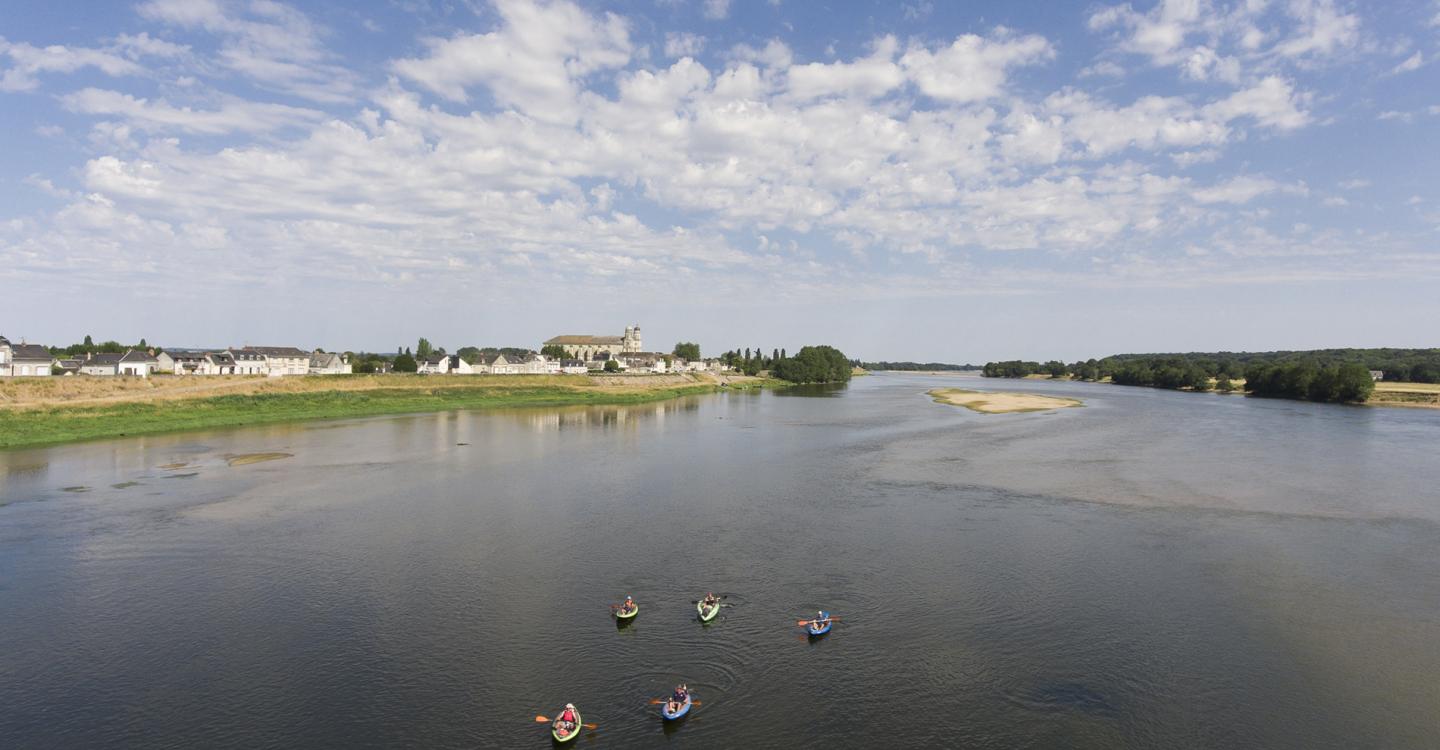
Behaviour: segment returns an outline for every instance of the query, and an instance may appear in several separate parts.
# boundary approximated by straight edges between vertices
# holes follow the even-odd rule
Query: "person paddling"
[[[624,601],[620,607],[620,612],[623,614],[627,614],[633,611],[636,606],[631,595],[627,595]]]
[[[567,703],[564,709],[554,722],[554,729],[557,734],[563,737],[576,730],[578,718],[575,707],[572,703]]]
[[[811,622],[812,627],[817,630],[821,629],[829,620],[827,613],[823,611],[817,611],[817,615]]]
[[[682,683],[673,690],[667,709],[670,714],[678,713],[684,706],[689,696],[687,685]]]
[[[713,609],[714,607],[718,606],[719,600],[712,592],[709,592],[702,601],[702,606],[707,610]]]

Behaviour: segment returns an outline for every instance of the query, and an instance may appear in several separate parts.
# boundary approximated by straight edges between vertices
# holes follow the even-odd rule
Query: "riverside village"
[[[180,348],[149,346],[121,347],[110,341],[97,346],[90,342],[65,349],[0,337],[0,377],[126,376],[143,378],[158,374],[182,376],[257,375],[272,377],[349,374],[363,372],[413,372],[429,375],[547,375],[601,373],[645,373],[726,372],[732,368],[718,358],[700,359],[696,346],[688,359],[672,353],[644,351],[640,325],[627,326],[622,335],[559,335],[542,342],[539,350],[465,347],[451,354],[440,348],[430,349],[424,339],[418,352],[401,351],[393,355],[338,353],[318,348],[310,351],[292,346],[245,346],[217,348]],[[413,362],[413,371],[405,363]]]

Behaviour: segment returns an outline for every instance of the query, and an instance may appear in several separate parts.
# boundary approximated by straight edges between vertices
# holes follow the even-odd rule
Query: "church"
[[[615,357],[623,353],[643,352],[640,327],[636,325],[626,328],[623,336],[560,335],[547,340],[542,344],[542,348],[548,346],[559,346],[565,350],[568,356],[582,360],[607,359]]]

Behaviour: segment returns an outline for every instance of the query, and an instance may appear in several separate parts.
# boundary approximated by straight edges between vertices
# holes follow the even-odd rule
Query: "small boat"
[[[559,743],[565,743],[574,739],[580,735],[582,727],[583,720],[577,707],[574,711],[576,720],[572,729],[562,735],[552,722],[551,734],[555,741]]]
[[[702,600],[697,602],[697,612],[702,623],[707,623],[714,619],[721,610],[721,606],[719,602],[707,609],[704,604]]]
[[[818,628],[813,620],[806,623],[806,627],[807,633],[811,636],[820,636],[829,632],[833,625],[833,620],[828,619],[831,613],[825,612],[821,612],[823,622]]]
[[[661,713],[663,718],[668,721],[672,721],[680,718],[686,715],[691,708],[692,704],[692,697],[687,693],[685,702],[681,705],[679,709],[672,713],[670,710],[670,705],[669,700],[661,704]]]
[[[639,608],[637,603],[633,608],[627,612],[622,608],[617,608],[615,612],[616,618],[623,621],[633,619],[638,613]]]

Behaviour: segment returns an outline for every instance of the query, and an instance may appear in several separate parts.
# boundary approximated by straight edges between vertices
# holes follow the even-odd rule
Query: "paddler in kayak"
[[[704,597],[701,603],[704,608],[708,610],[718,606],[720,600],[711,592]]]
[[[818,630],[823,627],[828,620],[829,619],[827,613],[823,611],[817,611],[816,617],[809,622],[813,628]]]
[[[635,606],[632,596],[627,594],[623,603],[619,608],[619,614],[628,614],[635,610]]]
[[[668,713],[673,714],[678,713],[685,703],[688,698],[688,686],[682,683],[674,689],[667,706]]]
[[[572,703],[567,703],[564,710],[556,719],[553,724],[553,728],[556,734],[562,737],[568,736],[572,732],[576,730],[578,718],[575,707]]]

